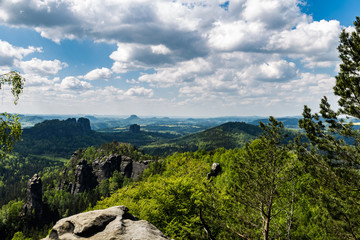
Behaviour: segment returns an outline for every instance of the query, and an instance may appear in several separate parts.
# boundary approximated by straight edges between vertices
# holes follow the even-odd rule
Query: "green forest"
[[[17,147],[16,143],[21,139],[21,128],[18,117],[3,113],[0,119],[0,205],[0,239],[43,239],[57,220],[80,212],[120,205],[126,205],[132,214],[151,223],[172,239],[360,239],[360,132],[348,118],[360,119],[360,17],[354,23],[355,31],[350,33],[343,30],[338,48],[341,62],[333,93],[339,98],[337,111],[331,107],[326,97],[321,100],[319,113],[314,113],[306,105],[298,123],[299,131],[286,129],[282,122],[272,117],[256,126],[240,123],[230,123],[180,137],[167,133],[131,135],[104,135],[88,130],[88,135],[77,134],[69,149],[66,139],[58,136],[50,128],[46,132],[47,136],[40,136],[42,131],[31,136],[39,141],[26,139]],[[76,172],[80,165],[84,171],[91,167],[95,169],[102,164],[119,159],[124,163],[147,165],[141,176],[135,178],[127,172],[125,164],[121,169],[113,169],[110,176],[88,171],[97,178],[81,190],[75,184],[77,177]],[[36,209],[26,209],[26,183],[35,173],[41,177],[43,207],[40,214]],[[16,71],[0,77],[0,88],[6,84],[10,85],[16,102],[23,89],[23,79]],[[46,151],[45,142],[53,144],[57,141],[60,147],[56,153]],[[212,165],[219,165],[221,170],[214,174]],[[87,139],[89,143],[82,145],[76,144]],[[124,136],[133,138],[132,145]]]

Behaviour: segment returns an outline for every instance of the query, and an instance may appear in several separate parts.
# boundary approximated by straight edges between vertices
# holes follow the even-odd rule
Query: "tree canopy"
[[[303,159],[307,164],[307,171],[322,179],[321,188],[317,191],[313,190],[319,200],[319,208],[324,209],[321,212],[323,226],[329,234],[337,236],[342,239],[349,238],[358,239],[360,236],[360,231],[358,227],[360,224],[360,191],[360,178],[359,174],[360,160],[360,131],[353,126],[352,119],[360,119],[360,19],[358,16],[354,22],[355,29],[352,33],[343,30],[340,36],[340,43],[338,47],[341,61],[340,67],[340,71],[336,77],[336,84],[334,87],[334,94],[340,97],[338,101],[339,107],[337,111],[332,109],[326,97],[321,100],[320,109],[320,113],[311,114],[311,109],[306,106],[304,108],[303,119],[299,121],[299,126],[306,131],[306,135],[310,142],[310,145],[302,145],[299,149],[299,157]],[[345,121],[346,118],[351,121]]]
[[[17,115],[13,115],[6,113],[0,113],[0,161],[4,157],[5,153],[10,151],[13,149],[14,143],[21,139],[21,125],[19,121],[19,117]],[[18,72],[14,71],[1,75],[0,76],[0,90],[6,85],[10,85],[11,92],[14,97],[14,104],[17,104],[20,95],[23,91],[24,84],[25,80]]]

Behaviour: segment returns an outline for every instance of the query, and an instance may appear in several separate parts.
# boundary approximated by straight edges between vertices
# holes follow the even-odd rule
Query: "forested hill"
[[[286,128],[295,129],[299,129],[298,122],[301,118],[300,116],[298,117],[289,117],[277,118],[277,120],[282,122]],[[259,119],[249,122],[249,124],[252,124],[258,126],[260,122],[263,122],[265,124],[269,123],[269,119],[263,118],[264,119]]]
[[[176,152],[197,151],[199,149],[209,150],[213,150],[219,148],[231,149],[236,148],[243,147],[246,143],[251,141],[257,138],[261,134],[262,130],[260,127],[249,124],[242,122],[229,122],[219,126],[197,133],[188,135],[174,139],[166,141],[161,141],[150,144],[143,147],[140,149],[149,154],[161,155],[165,155],[170,154]]]
[[[45,120],[44,122],[38,123],[33,127],[24,129],[22,137],[24,141],[18,142],[15,146],[15,151],[20,153],[23,155],[48,155],[68,158],[76,149],[96,145],[96,146],[114,140],[109,137],[91,130],[89,118],[80,118],[77,120],[74,118],[70,118],[66,120]]]
[[[169,133],[151,132],[142,131],[138,133],[133,133],[128,131],[120,132],[98,132],[91,130],[90,120],[86,118],[80,118],[77,120],[74,118],[70,118],[66,120],[60,120],[56,119],[52,120],[46,120],[30,128],[23,129],[23,141],[19,142],[15,145],[15,151],[25,156],[32,155],[47,155],[51,156],[69,158],[73,152],[80,148],[84,148],[92,146],[97,146],[117,140],[117,141],[132,144],[138,147],[160,140],[175,138],[177,135]]]
[[[56,119],[52,120],[46,120],[40,123],[35,124],[35,126],[30,128],[23,129],[23,137],[28,137],[30,136],[35,139],[41,139],[55,137],[70,137],[82,135],[87,135],[93,132],[90,126],[90,120],[86,118],[80,118],[77,120],[74,118],[69,118],[66,120],[60,120]]]

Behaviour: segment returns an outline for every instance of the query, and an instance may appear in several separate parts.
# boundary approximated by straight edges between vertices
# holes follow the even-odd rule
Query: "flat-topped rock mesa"
[[[90,120],[86,118],[80,118],[77,120],[74,118],[69,118],[65,120],[60,120],[56,119],[52,120],[46,120],[43,122],[35,124],[32,128],[24,129],[23,133],[25,136],[29,135],[33,137],[38,139],[42,138],[59,137],[69,137],[88,134],[92,132],[90,124]]]
[[[140,133],[140,125],[136,124],[133,124],[129,126],[129,132],[132,133]]]
[[[128,212],[128,208],[124,206],[117,206],[106,209],[87,212],[75,215],[59,220],[52,229],[48,237],[42,240],[63,240],[80,239],[103,240],[109,239],[116,240],[165,240],[170,239],[154,226],[145,220],[139,220]]]

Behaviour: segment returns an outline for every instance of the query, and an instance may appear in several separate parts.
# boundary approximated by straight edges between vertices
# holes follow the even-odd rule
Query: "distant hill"
[[[98,132],[91,130],[90,124],[90,120],[86,118],[80,118],[77,120],[74,118],[70,118],[65,120],[60,120],[56,119],[52,120],[46,120],[40,123],[35,124],[35,126],[29,128],[23,129],[23,141],[19,142],[15,145],[15,151],[23,155],[45,155],[69,158],[73,152],[80,148],[85,148],[91,146],[99,146],[105,143],[111,142],[115,140],[119,142],[129,143],[139,147],[156,141],[175,138],[179,135],[169,133],[149,132],[145,132],[141,131],[137,133],[132,133],[128,131],[124,132],[106,133]]]
[[[70,118],[66,120],[59,120],[57,119],[53,120],[46,120],[40,123],[36,123],[34,127],[28,128],[23,130],[23,136],[30,136],[34,138],[39,139],[54,137],[70,137],[82,135],[87,135],[93,133],[90,126],[90,120],[86,118],[80,118],[77,120],[74,118]]]
[[[285,128],[298,129],[299,129],[298,122],[302,117],[285,117],[281,118],[277,118],[277,120],[282,122],[283,123]],[[259,126],[259,122],[264,122],[262,123],[267,124],[269,121],[269,119],[257,119],[247,123],[254,125]]]
[[[178,120],[169,122],[165,119],[157,119],[158,123],[153,125],[141,126],[140,132],[129,132],[129,127],[132,123],[132,120],[137,121],[143,120],[132,114],[127,121],[127,125],[123,122],[123,126],[118,132],[108,131],[99,132],[92,130],[90,119],[81,117],[77,120],[74,118],[69,118],[65,120],[57,120],[59,119],[47,120],[36,124],[32,127],[23,129],[23,141],[16,144],[15,151],[23,155],[45,155],[49,156],[69,158],[73,152],[80,148],[85,148],[91,146],[99,146],[114,140],[125,143],[130,143],[149,154],[164,155],[170,154],[176,152],[195,151],[199,149],[210,150],[222,147],[228,149],[241,147],[258,137],[262,130],[258,126],[258,120],[254,121],[250,124],[243,122],[229,122],[213,128],[214,122],[208,123],[204,119],[199,122],[189,119],[182,121]],[[284,119],[290,126],[295,124],[295,119],[286,118]],[[262,122],[267,123],[267,119],[261,119]]]
[[[242,122],[229,122],[219,126],[197,133],[188,135],[174,139],[166,141],[161,141],[150,144],[139,148],[148,154],[165,155],[177,152],[195,151],[199,149],[209,150],[213,150],[222,147],[228,149],[242,147],[247,143],[257,138],[261,134],[262,130],[260,127],[249,124]]]

